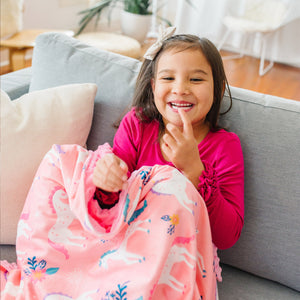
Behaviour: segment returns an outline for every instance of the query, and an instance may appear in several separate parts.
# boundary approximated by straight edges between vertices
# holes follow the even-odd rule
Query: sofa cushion
[[[2,90],[3,90],[7,93],[11,100],[12,100],[16,99],[20,97],[24,94],[28,93],[32,74],[31,71],[31,67],[27,68],[1,75],[1,81],[0,85]]]
[[[94,99],[97,88],[95,84],[79,84],[59,87],[26,94],[12,102],[9,97],[5,92],[1,90],[1,151],[0,155],[1,163],[1,170],[0,187],[1,191],[0,200],[1,221],[0,240],[1,244],[15,244],[17,229],[17,224],[28,192],[38,167],[43,157],[53,144],[79,144],[83,146],[86,142],[92,120]]]
[[[118,120],[127,107],[131,102],[136,80],[141,63],[134,59],[117,54],[98,49],[87,45],[73,38],[57,33],[46,33],[38,36],[34,50],[32,64],[33,73],[30,87],[30,91],[38,90],[63,84],[87,82],[93,82],[97,84],[99,91],[96,96],[95,101],[94,116],[92,128],[87,144],[89,149],[95,150],[99,145],[107,142],[111,144],[114,136],[115,130],[113,123]]]
[[[5,260],[11,263],[13,263],[17,261],[16,249],[15,245],[6,245],[0,244],[0,260]]]
[[[229,266],[222,264],[221,266],[223,271],[222,272],[223,281],[218,284],[219,299],[241,300],[273,300],[278,299],[291,300],[295,300],[299,299],[299,292],[296,291],[285,286],[266,279],[255,276],[248,273]]]
[[[232,249],[220,251],[221,261],[249,272],[281,283],[300,291],[300,230],[300,207],[299,203],[300,195],[300,159],[299,155],[300,145],[300,102],[274,97],[232,87],[233,103],[232,110],[221,118],[221,124],[239,135],[243,149],[245,164],[245,224],[240,239]]]

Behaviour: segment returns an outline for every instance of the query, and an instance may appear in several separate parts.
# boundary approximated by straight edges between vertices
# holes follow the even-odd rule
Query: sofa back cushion
[[[300,291],[300,247],[300,204],[300,154],[300,102],[257,93],[232,87],[233,103],[232,110],[221,118],[221,124],[230,130],[236,132],[240,138],[244,154],[245,168],[245,224],[240,239],[231,249],[220,251],[221,261],[265,278],[279,282]]]
[[[94,115],[92,127],[87,143],[88,148],[94,150],[101,144],[108,142],[112,144],[113,138],[115,131],[113,124],[118,121],[131,102],[136,80],[141,63],[134,59],[95,48],[87,45],[75,39],[60,33],[46,33],[38,36],[34,50],[32,64],[32,79],[29,90],[32,91],[39,90],[65,84],[78,83],[84,83],[88,82],[97,84],[98,90],[95,100]]]

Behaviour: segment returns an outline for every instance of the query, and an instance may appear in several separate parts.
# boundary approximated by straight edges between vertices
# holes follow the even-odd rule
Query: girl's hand
[[[166,124],[167,133],[163,135],[163,140],[162,149],[165,154],[174,165],[197,187],[199,182],[199,177],[204,169],[204,166],[200,158],[198,147],[198,142],[194,136],[193,127],[184,110],[179,108],[179,113],[183,123],[183,132],[176,126],[170,123]]]
[[[122,189],[126,188],[127,184],[127,176],[128,168],[125,162],[113,154],[106,154],[103,158],[99,159],[96,164],[93,175],[93,183],[99,188],[105,191],[110,192],[117,192]]]

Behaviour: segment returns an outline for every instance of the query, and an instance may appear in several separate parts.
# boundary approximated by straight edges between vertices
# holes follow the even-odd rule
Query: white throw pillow
[[[22,29],[23,25],[23,16],[24,4],[24,0],[1,0],[0,19],[0,35],[1,39],[5,38],[17,33],[18,32]]]
[[[37,91],[24,95],[18,99],[11,101],[9,97],[5,92],[1,90],[1,142],[0,163],[1,169],[0,186],[1,190],[0,199],[1,224],[0,235],[0,240],[1,244],[15,244],[16,237],[17,225],[27,194],[29,190],[38,167],[43,157],[54,144],[77,144],[84,146],[86,142],[91,126],[93,114],[94,100],[97,90],[97,85],[88,83],[86,84],[73,84]]]

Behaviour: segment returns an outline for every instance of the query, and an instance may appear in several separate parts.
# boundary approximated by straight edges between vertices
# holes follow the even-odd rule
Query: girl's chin
[[[168,123],[169,123],[177,127],[183,127],[183,123],[180,117],[178,118],[173,118],[163,119],[165,127]]]

